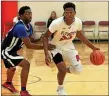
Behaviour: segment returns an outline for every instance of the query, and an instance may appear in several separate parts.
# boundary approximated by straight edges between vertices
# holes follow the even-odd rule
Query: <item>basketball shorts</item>
[[[54,49],[54,50],[50,51],[51,58],[53,59],[53,61],[55,62],[55,64],[58,64],[60,62],[64,61],[69,66],[69,65],[72,66],[75,69],[75,71],[82,71],[82,64],[81,64],[81,61],[79,55],[78,55],[78,51],[74,49],[72,50],[70,49],[66,51],[65,50]],[[55,60],[58,60],[58,61]],[[61,54],[59,55],[59,54]],[[62,55],[60,56],[60,55]],[[58,55],[57,54],[58,54]],[[57,62],[58,62],[58,63]],[[68,63],[68,64],[67,63]]]
[[[24,58],[23,56],[20,56],[16,53],[18,52],[14,52],[10,53],[8,51],[2,50],[1,55],[3,56],[1,56],[4,62],[5,67],[8,68],[17,66]]]

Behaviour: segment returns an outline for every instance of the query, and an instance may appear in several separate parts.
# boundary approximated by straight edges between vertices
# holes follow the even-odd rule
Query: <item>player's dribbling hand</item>
[[[47,54],[45,58],[46,65],[49,66],[50,62],[51,62],[51,58],[49,54]]]
[[[93,51],[96,50],[100,50],[100,48],[95,47],[94,46]]]

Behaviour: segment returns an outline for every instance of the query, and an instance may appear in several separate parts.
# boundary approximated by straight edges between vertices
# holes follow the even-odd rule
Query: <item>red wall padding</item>
[[[10,28],[5,28],[6,30],[4,30],[4,26],[7,21],[11,21],[12,22],[14,17],[17,15],[17,12],[18,12],[18,2],[17,1],[1,1],[1,15],[2,17],[1,17],[1,32],[2,32],[2,37],[4,37],[3,34],[6,34],[7,32]],[[5,31],[5,32],[4,32]]]

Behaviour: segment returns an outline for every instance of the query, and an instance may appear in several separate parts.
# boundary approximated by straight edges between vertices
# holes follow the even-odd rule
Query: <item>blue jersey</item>
[[[19,22],[14,25],[12,29],[10,29],[7,35],[3,41],[2,44],[1,49],[9,52],[15,52],[22,48],[23,43],[21,39],[21,38],[25,38],[31,35],[32,35],[33,31],[33,29],[30,23],[29,22],[28,27],[24,25],[26,24],[22,23],[24,22],[20,20]]]

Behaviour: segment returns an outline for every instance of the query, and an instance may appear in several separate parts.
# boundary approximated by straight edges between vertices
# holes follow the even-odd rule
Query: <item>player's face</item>
[[[31,22],[32,18],[32,13],[30,9],[27,10],[26,9],[24,15],[23,13],[24,21],[27,23]]]
[[[75,12],[73,8],[66,8],[64,12],[64,16],[66,19],[67,20],[73,20],[74,17],[76,13]]]

